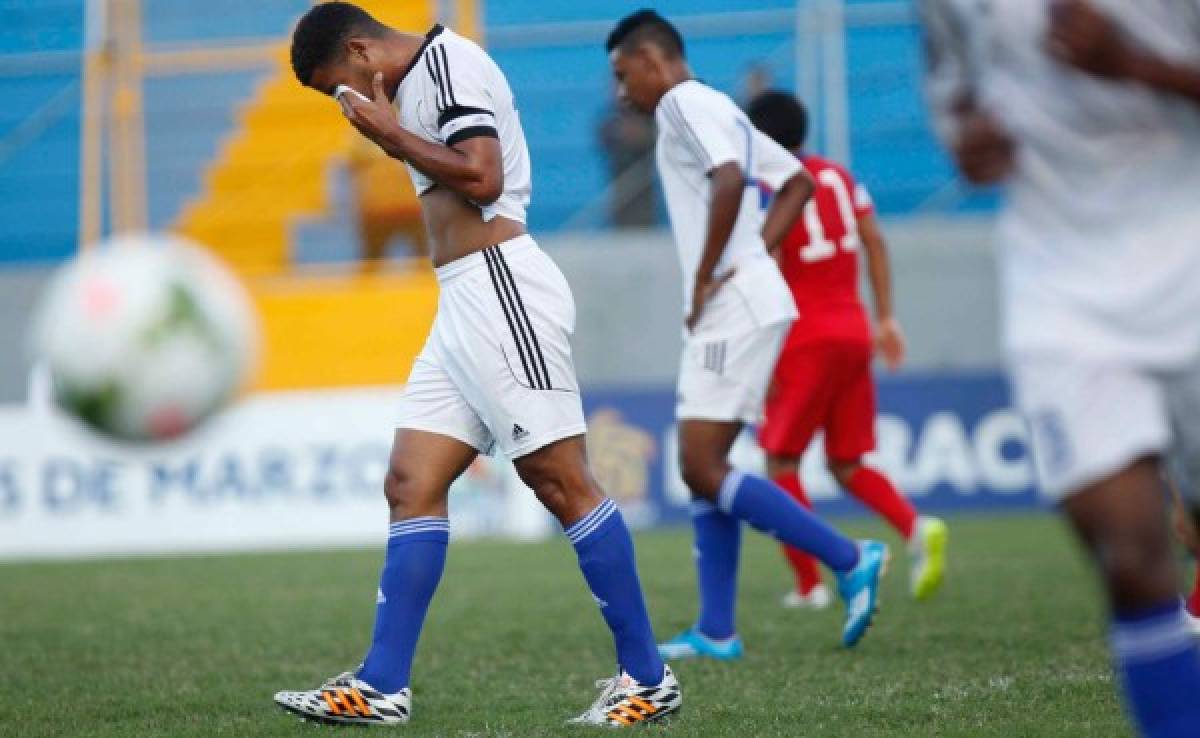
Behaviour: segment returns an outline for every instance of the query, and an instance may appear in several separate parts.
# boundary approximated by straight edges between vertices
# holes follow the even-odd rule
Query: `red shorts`
[[[779,359],[766,403],[765,420],[759,431],[760,444],[769,455],[801,456],[818,430],[823,430],[827,458],[832,461],[854,461],[875,448],[876,395],[871,370],[872,349],[868,343],[838,342],[813,344],[786,348]]]

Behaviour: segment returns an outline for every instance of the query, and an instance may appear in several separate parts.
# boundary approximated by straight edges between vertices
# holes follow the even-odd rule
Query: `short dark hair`
[[[303,84],[308,86],[316,69],[336,59],[342,51],[346,40],[355,36],[382,37],[389,29],[357,5],[345,2],[326,2],[314,6],[301,18],[293,32],[290,55],[292,68],[297,79]]]
[[[653,42],[672,57],[683,57],[685,51],[683,38],[675,26],[662,16],[652,9],[643,9],[621,19],[609,35],[605,45],[606,51],[610,52],[619,47],[628,48],[645,41]]]
[[[802,102],[790,93],[778,90],[769,90],[760,94],[747,105],[746,113],[756,127],[785,148],[792,150],[799,148],[805,141],[808,130],[808,117],[806,109]]]

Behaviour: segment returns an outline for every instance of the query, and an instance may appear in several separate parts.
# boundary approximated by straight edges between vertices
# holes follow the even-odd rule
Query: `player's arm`
[[[427,141],[405,130],[399,123],[392,105],[383,89],[382,74],[376,74],[373,83],[374,100],[364,100],[353,94],[346,94],[339,99],[344,114],[360,133],[375,143],[391,157],[407,162],[437,183],[476,203],[484,205],[494,202],[503,192],[503,168],[501,148],[495,135],[479,135],[459,140],[449,139],[449,145]]]
[[[801,170],[789,178],[773,197],[767,212],[762,232],[762,236],[768,251],[774,254],[797,219],[801,216],[803,209],[815,190],[815,184],[807,171]]]
[[[875,341],[887,367],[891,370],[897,369],[903,361],[905,354],[905,342],[901,328],[894,314],[890,259],[885,240],[874,212],[866,212],[857,217],[858,230],[866,254],[869,279],[876,319]]]
[[[1047,39],[1047,46],[1051,55],[1063,62],[1091,75],[1107,79],[1137,82],[1158,91],[1181,96],[1200,104],[1200,68],[1164,59],[1134,44],[1109,17],[1084,0],[1058,0],[1052,7],[1050,30]]]
[[[733,271],[717,276],[715,271],[726,248],[739,214],[746,184],[744,173],[739,163],[731,160],[720,164],[710,171],[710,206],[705,241],[696,275],[693,293],[693,304],[687,319],[688,330],[693,329],[707,300],[733,275]]]
[[[693,299],[685,322],[689,331],[694,329],[707,302],[733,275],[733,270],[719,275],[714,273],[726,248],[742,206],[746,185],[747,141],[737,122],[737,109],[731,102],[723,103],[711,97],[680,93],[666,98],[659,102],[663,109],[662,136],[678,143],[680,152],[692,159],[709,177],[709,213],[704,241],[692,291]]]
[[[967,44],[966,20],[951,0],[921,0],[918,6],[923,34],[926,60],[925,88],[936,131],[944,144],[954,157],[958,168],[966,179],[975,184],[992,184],[1004,180],[1012,170],[1015,160],[1015,148],[1011,139],[996,120],[977,104],[975,84],[976,70]]]

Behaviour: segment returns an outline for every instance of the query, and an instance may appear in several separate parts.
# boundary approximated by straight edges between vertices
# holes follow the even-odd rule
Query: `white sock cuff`
[[[448,537],[450,530],[448,518],[431,516],[411,518],[391,523],[389,527],[389,538],[393,538],[417,533],[444,532]]]
[[[602,525],[609,517],[618,512],[615,504],[611,498],[606,498],[604,501],[581,519],[573,524],[564,531],[573,545],[576,545]]]
[[[732,509],[739,488],[745,476],[744,472],[732,468],[723,481],[720,488],[717,501],[717,508],[722,512],[728,515],[732,515]]]
[[[1144,662],[1161,660],[1196,647],[1181,605],[1178,610],[1139,622],[1115,623],[1112,628],[1111,639],[1114,654],[1124,662]]]

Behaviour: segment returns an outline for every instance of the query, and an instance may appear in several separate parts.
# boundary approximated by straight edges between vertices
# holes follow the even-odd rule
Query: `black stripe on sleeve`
[[[484,136],[499,139],[497,130],[491,126],[472,126],[457,131],[445,140],[445,144],[450,147],[459,142],[472,138]]]
[[[445,101],[445,97],[439,70],[435,62],[432,58],[436,52],[432,52],[425,57],[427,70],[436,87],[435,94],[435,105],[440,110],[445,110],[448,106]]]
[[[493,251],[494,247],[487,247],[483,252],[486,260],[492,282],[510,330],[516,344],[523,368],[530,388],[536,388],[533,374],[530,370],[530,364],[526,354],[525,346],[514,322],[513,312],[510,308],[505,292],[502,288]]]
[[[516,297],[516,303],[527,327],[531,338],[533,350],[532,354],[537,358],[537,364],[534,368],[535,375],[539,366],[541,370],[544,381],[543,389],[553,389],[548,372],[547,366],[534,330],[516,285],[515,280],[502,251],[497,249],[496,253],[499,263],[512,286],[513,291]]]
[[[478,114],[488,115],[495,117],[493,111],[477,107],[461,106],[457,105],[446,109],[440,114],[437,123],[439,129],[451,121],[467,115]]]
[[[457,103],[454,93],[448,65],[448,56],[444,45],[435,47],[435,52],[440,52],[440,56],[446,93],[448,93],[448,97],[449,101],[447,107],[455,107]]]

